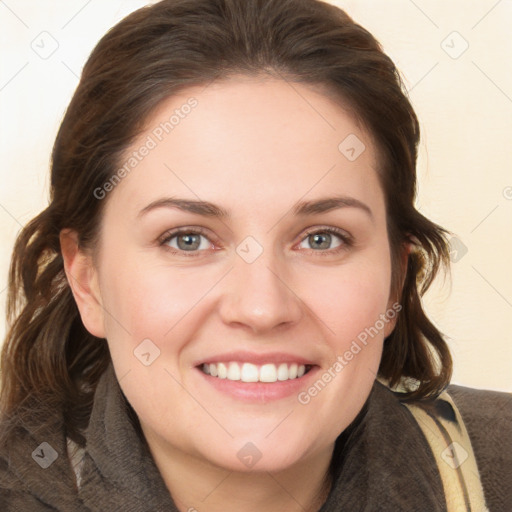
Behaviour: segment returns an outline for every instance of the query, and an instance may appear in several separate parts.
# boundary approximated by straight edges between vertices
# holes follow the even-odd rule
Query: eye
[[[352,237],[346,232],[338,228],[328,227],[329,228],[313,229],[309,230],[299,246],[301,248],[308,248],[303,246],[304,243],[309,244],[313,251],[330,254],[337,253],[350,247],[353,242]],[[336,242],[336,238],[339,241],[333,246],[333,242]]]
[[[173,253],[186,256],[199,256],[202,251],[212,248],[213,244],[207,235],[205,230],[196,227],[192,228],[182,227],[164,233],[159,239],[159,244],[169,250]],[[340,229],[331,227],[325,227],[321,228],[313,228],[307,231],[306,236],[298,247],[307,249],[303,244],[309,244],[311,248],[308,249],[317,253],[320,255],[332,255],[347,249],[353,245],[353,239],[348,233]]]
[[[199,228],[179,228],[165,233],[159,240],[160,246],[165,246],[170,249],[175,253],[180,253],[189,256],[193,256],[197,255],[197,252],[211,248],[213,244],[211,243],[203,230]]]

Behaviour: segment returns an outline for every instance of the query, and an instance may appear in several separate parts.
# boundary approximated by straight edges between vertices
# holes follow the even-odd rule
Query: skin
[[[147,122],[147,129],[126,154],[138,149],[152,131],[192,96],[199,103],[108,195],[95,254],[77,248],[75,232],[63,231],[61,241],[66,271],[85,326],[92,334],[107,339],[120,386],[136,412],[156,463],[179,509],[219,511],[242,510],[318,510],[326,496],[325,478],[336,438],[361,411],[376,377],[384,341],[395,325],[391,320],[306,406],[298,402],[297,394],[274,401],[244,401],[225,395],[210,385],[194,366],[202,358],[232,350],[246,350],[254,353],[289,352],[316,362],[319,379],[365,328],[372,327],[395,301],[390,295],[391,266],[384,197],[377,175],[376,151],[371,138],[342,107],[317,88],[268,78],[235,77],[203,87],[192,87],[166,100]],[[167,196],[209,201],[231,211],[231,218],[212,218],[164,206],[139,215],[146,206]],[[371,210],[350,206],[300,218],[291,212],[295,203],[336,195],[350,197],[363,203]],[[169,229],[202,227],[205,232],[195,256],[186,256],[175,238],[163,245],[158,241]],[[367,147],[355,161],[349,161],[337,148],[349,134],[355,134]],[[309,227],[322,234],[327,227],[339,228],[352,236],[352,246],[333,234],[321,248],[305,233]],[[159,356],[147,367],[133,353],[143,339],[150,339],[161,351]],[[247,263],[235,249],[249,235],[264,249],[255,262]],[[249,442],[256,446],[262,458],[250,469],[236,455]]]

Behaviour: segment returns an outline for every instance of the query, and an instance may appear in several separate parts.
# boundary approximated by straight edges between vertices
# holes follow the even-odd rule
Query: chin
[[[273,442],[244,439],[236,438],[230,440],[213,452],[211,450],[201,452],[199,456],[214,465],[225,470],[241,473],[268,472],[274,473],[286,470],[307,458],[303,443],[299,440],[291,443],[281,439]]]

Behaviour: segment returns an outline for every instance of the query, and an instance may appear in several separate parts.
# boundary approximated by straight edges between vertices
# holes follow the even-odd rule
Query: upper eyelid
[[[317,227],[307,228],[305,232],[304,236],[307,236],[314,233],[320,232],[327,232],[340,236],[345,236],[348,238],[352,238],[351,234],[345,230],[341,228],[332,227],[328,226],[319,226],[321,227]]]

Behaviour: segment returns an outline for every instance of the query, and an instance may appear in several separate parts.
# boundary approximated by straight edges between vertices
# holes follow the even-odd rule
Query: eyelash
[[[300,242],[301,243],[308,237],[314,234],[333,234],[341,238],[342,244],[333,249],[323,250],[308,249],[312,252],[320,256],[331,256],[347,250],[354,245],[353,237],[343,230],[332,227],[325,227],[323,228],[311,228],[307,230]],[[210,240],[205,230],[199,227],[189,228],[184,227],[175,229],[164,233],[158,240],[159,245],[163,247],[172,239],[182,234],[188,234],[201,235]],[[169,250],[172,254],[183,255],[186,257],[196,257],[201,256],[202,250],[190,251],[177,250],[168,246],[164,250]]]

